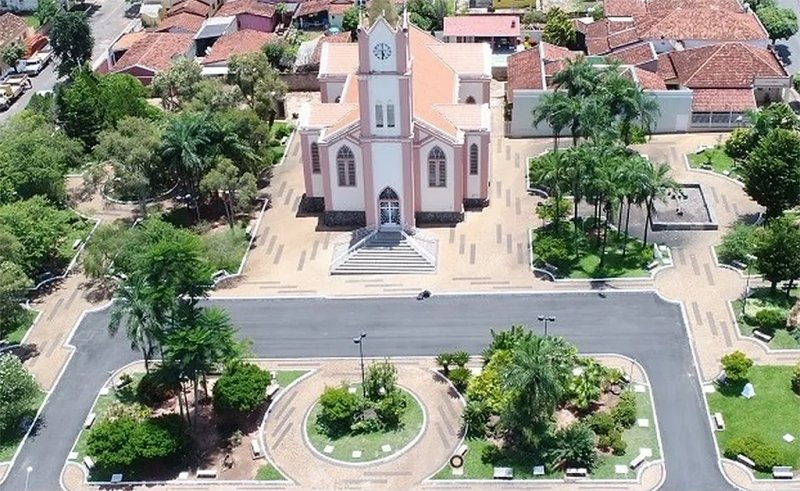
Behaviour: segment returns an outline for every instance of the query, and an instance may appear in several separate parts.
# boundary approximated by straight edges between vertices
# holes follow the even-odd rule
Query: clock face
[[[373,51],[374,56],[380,60],[384,60],[388,59],[391,55],[391,50],[390,46],[385,43],[379,43],[374,46]]]

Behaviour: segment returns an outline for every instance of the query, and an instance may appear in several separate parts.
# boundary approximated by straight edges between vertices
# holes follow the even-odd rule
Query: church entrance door
[[[400,204],[399,198],[393,189],[387,187],[380,193],[378,202],[379,208],[379,225],[381,229],[397,229],[401,227]]]

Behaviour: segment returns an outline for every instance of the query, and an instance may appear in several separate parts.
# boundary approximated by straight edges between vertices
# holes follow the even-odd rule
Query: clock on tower
[[[391,55],[392,51],[391,52],[391,47],[387,44],[382,42],[375,45],[373,49],[374,56],[380,60],[384,60],[388,59]]]

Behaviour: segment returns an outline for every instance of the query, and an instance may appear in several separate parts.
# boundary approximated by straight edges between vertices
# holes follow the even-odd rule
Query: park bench
[[[122,482],[123,478],[123,474],[119,473],[115,473],[117,474],[112,474],[110,480],[111,483],[118,483]]]
[[[508,480],[513,480],[513,468],[509,467],[493,467],[493,479]]]
[[[772,470],[773,478],[778,479],[793,479],[793,474],[792,467],[788,466],[775,466]]]
[[[630,469],[635,470],[641,465],[643,464],[646,458],[644,454],[640,453],[631,461],[629,465]]]
[[[251,439],[251,452],[253,460],[256,460],[262,458],[263,456],[260,443],[257,439]]]
[[[713,169],[712,165],[706,164],[702,164],[701,167],[702,170],[706,170],[708,171],[713,170]]]
[[[87,470],[91,471],[95,466],[95,464],[92,458],[88,456],[83,457],[83,462],[87,469]]]
[[[131,383],[131,379],[124,379],[122,377],[115,379],[113,383],[113,386],[115,390],[120,390],[126,387]]]
[[[768,343],[769,342],[773,339],[773,336],[767,333],[757,329],[753,331],[753,335],[755,338]]]
[[[558,276],[558,274],[559,268],[556,266],[546,262],[544,264],[544,268],[546,271],[554,276]]]
[[[649,272],[650,271],[654,269],[660,265],[660,262],[656,260],[655,260],[651,262],[646,266],[646,268]]]
[[[699,154],[713,147],[710,146],[705,144],[701,144],[700,146],[699,144],[695,151],[695,154]]]
[[[715,412],[713,415],[713,419],[716,431],[721,431],[725,429],[725,423],[722,414],[719,412]]]
[[[545,466],[543,465],[535,465],[533,468],[533,475],[536,476],[544,476],[545,474]]]
[[[197,472],[197,478],[212,478],[212,479],[217,477],[217,473],[216,469],[199,469]]]
[[[87,429],[91,428],[96,419],[96,413],[92,412],[90,412],[87,416],[84,423],[84,428]]]
[[[589,471],[585,468],[567,468],[565,472],[567,477],[587,477]]]
[[[751,468],[755,468],[755,464],[751,459],[746,456],[742,454],[738,454],[736,458],[737,461]]]
[[[245,231],[245,235],[249,240],[252,236],[253,227],[252,225],[248,225]]]
[[[77,250],[80,245],[81,245],[82,240],[81,239],[77,239],[73,242],[72,246],[72,250]]]
[[[278,392],[280,389],[280,385],[276,383],[272,383],[267,387],[266,392],[266,396],[268,399],[272,399]]]
[[[749,266],[745,263],[737,260],[733,260],[731,263],[734,267],[740,270],[745,270]]]

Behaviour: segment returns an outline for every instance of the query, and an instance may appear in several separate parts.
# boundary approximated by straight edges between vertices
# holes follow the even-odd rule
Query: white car
[[[51,61],[53,54],[51,49],[48,44],[39,51],[29,58],[21,60],[20,61],[17,66],[17,71],[20,73],[25,73],[32,76],[38,75],[47,65]]]

